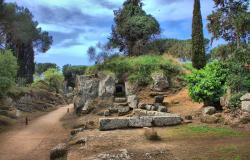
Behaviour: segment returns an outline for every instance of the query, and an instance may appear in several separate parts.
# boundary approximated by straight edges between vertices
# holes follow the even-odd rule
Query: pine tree
[[[199,69],[203,68],[206,64],[205,48],[204,43],[203,27],[201,11],[200,10],[200,0],[194,0],[195,3],[194,4],[193,16],[192,31],[192,63],[194,68]]]

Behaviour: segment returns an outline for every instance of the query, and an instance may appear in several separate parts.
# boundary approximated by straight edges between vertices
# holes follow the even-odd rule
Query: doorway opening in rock
[[[125,97],[126,96],[125,87],[125,83],[119,83],[117,84],[116,84],[115,88],[116,88],[115,92],[115,96],[118,97]]]

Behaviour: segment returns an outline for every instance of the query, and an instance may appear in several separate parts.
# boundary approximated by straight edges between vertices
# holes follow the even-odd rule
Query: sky
[[[26,7],[33,13],[35,20],[39,22],[39,26],[45,31],[48,31],[53,37],[54,42],[50,50],[45,53],[37,53],[34,60],[38,63],[43,63],[48,62],[55,63],[61,67],[66,64],[77,65],[90,65],[87,54],[87,49],[91,46],[95,46],[98,42],[105,43],[111,32],[111,27],[114,18],[113,11],[121,7],[124,1],[125,0],[6,0],[6,2],[16,2],[18,5]],[[193,9],[193,0],[143,0],[144,5],[143,8],[147,13],[152,15],[159,21],[161,28],[161,38],[168,38],[187,39],[191,38],[192,15]],[[206,18],[212,11],[214,5],[212,0],[201,0],[201,9],[203,18],[204,34],[206,38],[210,38],[211,36],[208,32],[206,27],[207,23]],[[217,41],[212,45],[215,46],[222,41]]]

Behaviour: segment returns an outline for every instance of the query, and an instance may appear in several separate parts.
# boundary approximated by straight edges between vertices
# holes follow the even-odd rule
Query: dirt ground
[[[50,149],[59,143],[61,143],[67,140],[69,131],[62,127],[62,124],[60,120],[66,113],[68,108],[72,108],[73,106],[69,106],[59,107],[58,109],[40,117],[32,121],[28,126],[22,125],[19,126],[14,129],[0,134],[0,160],[44,160],[49,159],[49,153]]]
[[[98,128],[86,130],[77,134],[76,136],[71,138],[71,142],[75,142],[82,138],[86,139],[86,144],[77,144],[71,143],[69,152],[68,156],[68,160],[250,160],[250,131],[249,127],[239,129],[221,125],[208,125],[202,124],[195,120],[192,124],[181,125],[176,127],[154,128],[162,140],[157,141],[151,141],[146,139],[144,135],[145,129],[132,129],[108,131],[103,132],[98,130]],[[189,97],[186,88],[178,93],[166,96],[165,100],[169,105],[169,111],[172,113],[177,113],[183,116],[188,115],[194,115],[201,110],[203,104],[193,103]],[[97,123],[99,117],[95,115],[88,115],[80,118],[76,118],[75,120],[71,119],[71,124],[76,122],[74,121],[82,121],[80,122],[93,121]]]

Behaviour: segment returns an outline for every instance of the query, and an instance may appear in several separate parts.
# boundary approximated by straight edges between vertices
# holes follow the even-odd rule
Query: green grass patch
[[[171,129],[169,129],[164,133],[167,137],[167,138],[171,137],[172,138],[176,137],[177,138],[185,138],[192,137],[190,138],[197,137],[210,137],[208,136],[215,137],[242,137],[247,135],[246,133],[239,131],[237,131],[231,128],[223,127],[217,127],[205,125],[187,125],[183,126],[175,127]]]

